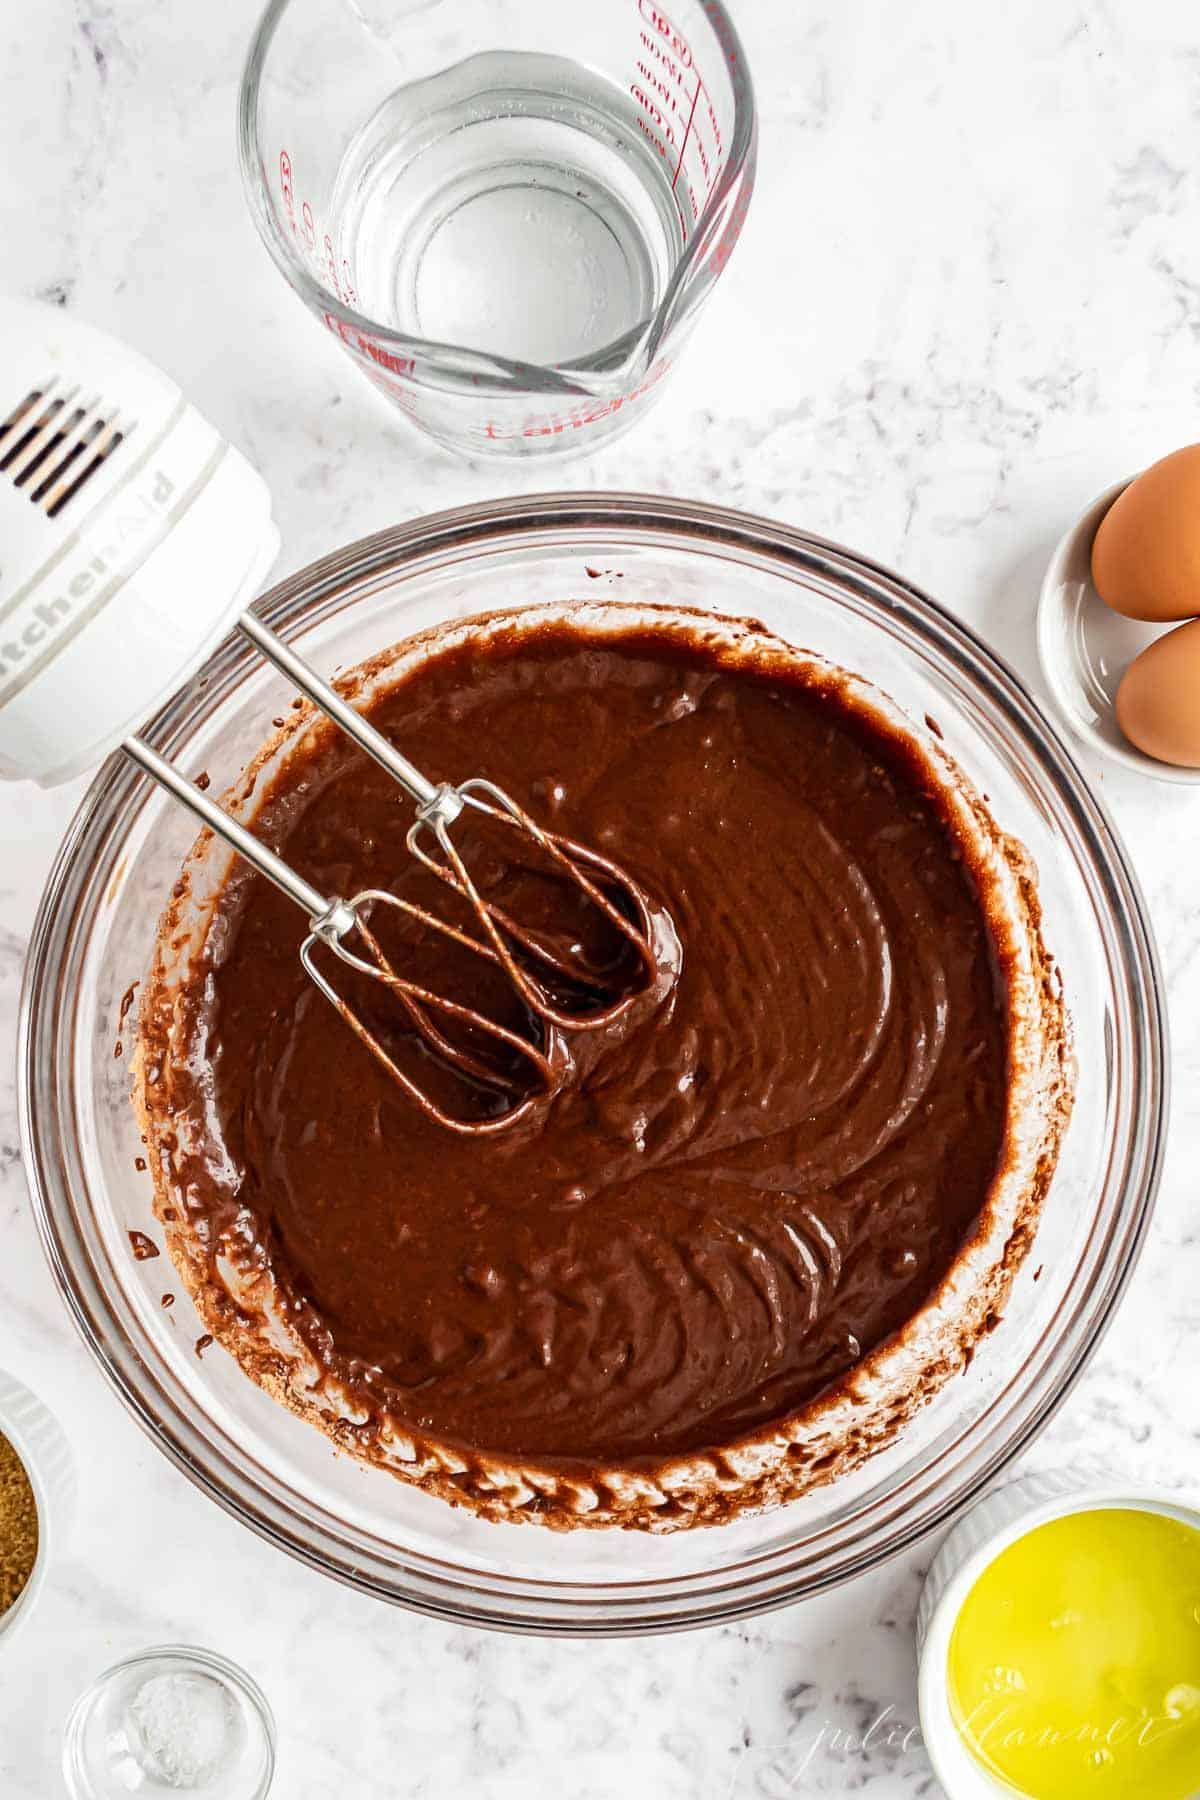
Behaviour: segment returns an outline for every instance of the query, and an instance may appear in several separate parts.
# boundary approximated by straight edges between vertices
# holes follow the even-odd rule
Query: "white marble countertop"
[[[1037,583],[1054,538],[1097,490],[1197,435],[1200,394],[1200,52],[1187,0],[1141,0],[1137,7],[1040,0],[989,8],[932,0],[887,9],[871,0],[736,0],[763,111],[760,179],[744,239],[667,395],[635,434],[595,459],[528,471],[455,462],[391,419],[281,282],[253,234],[240,196],[233,144],[234,89],[254,6],[241,0],[43,0],[0,7],[0,235],[5,289],[51,298],[129,340],[165,367],[268,477],[290,566],[419,511],[534,486],[626,486],[718,499],[827,533],[898,567],[973,622],[1038,687],[1031,630]],[[78,792],[0,794],[0,1363],[38,1390],[67,1425],[81,1457],[81,1513],[72,1548],[0,1672],[0,1790],[10,1800],[54,1795],[62,1722],[74,1695],[111,1660],[154,1641],[200,1641],[246,1663],[278,1711],[284,1800],[456,1795],[693,1800],[865,1791],[880,1800],[937,1792],[914,1725],[913,1616],[929,1544],[855,1586],[743,1626],[639,1643],[538,1643],[450,1628],[366,1601],[282,1557],[201,1497],[126,1416],[77,1341],[43,1264],[22,1178],[11,1065],[19,975],[39,886]],[[1200,1288],[1196,1169],[1200,1143],[1200,796],[1095,767],[1146,889],[1166,968],[1174,1032],[1174,1114],[1165,1181],[1152,1237],[1116,1326],[1030,1461],[1045,1466],[1080,1453],[1169,1484],[1200,1479],[1200,1385],[1191,1377]]]

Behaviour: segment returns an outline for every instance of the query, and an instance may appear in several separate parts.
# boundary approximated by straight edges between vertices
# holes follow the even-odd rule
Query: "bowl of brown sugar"
[[[23,1385],[0,1371],[0,1646],[5,1645],[33,1608],[53,1551],[57,1550],[69,1521],[74,1495],[74,1470],[65,1435],[46,1407]]]

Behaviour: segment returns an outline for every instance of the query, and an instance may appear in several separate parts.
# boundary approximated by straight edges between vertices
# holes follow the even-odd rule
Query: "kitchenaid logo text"
[[[131,553],[158,527],[176,492],[175,484],[163,470],[151,470],[148,485],[136,496],[115,507],[111,517],[105,518],[103,539],[75,547],[82,559],[70,574],[62,570],[47,595],[40,581],[0,610],[0,700],[6,687],[33,672],[32,664],[48,661],[58,638],[68,633],[68,627],[122,582]]]

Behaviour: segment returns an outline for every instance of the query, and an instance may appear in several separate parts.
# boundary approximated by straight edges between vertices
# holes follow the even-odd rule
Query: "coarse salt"
[[[206,1787],[228,1767],[237,1753],[241,1720],[226,1690],[210,1676],[197,1673],[165,1673],[150,1677],[137,1690],[127,1707],[139,1740],[140,1759],[146,1772],[167,1787],[185,1791]]]

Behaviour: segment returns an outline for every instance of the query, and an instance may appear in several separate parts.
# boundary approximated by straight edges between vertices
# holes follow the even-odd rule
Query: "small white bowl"
[[[33,1569],[20,1595],[0,1617],[0,1654],[7,1650],[17,1630],[29,1618],[50,1563],[64,1544],[74,1512],[76,1483],[73,1459],[65,1435],[52,1414],[24,1385],[0,1371],[0,1433],[9,1441],[24,1467],[32,1489],[38,1517],[38,1546]]]
[[[924,1744],[937,1777],[950,1800],[1014,1800],[1014,1788],[992,1776],[970,1752],[953,1719],[948,1695],[948,1657],[952,1633],[965,1599],[982,1573],[1006,1547],[1044,1523],[1071,1513],[1108,1508],[1131,1509],[1159,1513],[1200,1530],[1200,1508],[1175,1494],[1117,1484],[1098,1486],[1090,1472],[1068,1469],[1021,1477],[986,1497],[951,1531],[933,1563],[923,1589],[917,1620],[919,1714]]]
[[[1172,766],[1145,755],[1127,740],[1116,723],[1115,696],[1123,673],[1141,651],[1179,622],[1162,625],[1130,620],[1116,613],[1101,600],[1091,580],[1091,547],[1102,518],[1129,484],[1132,476],[1103,492],[1058,544],[1044,577],[1038,605],[1037,640],[1040,663],[1055,704],[1069,727],[1100,753],[1134,771],[1157,780],[1182,785],[1200,785],[1200,770]]]

